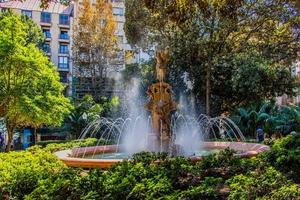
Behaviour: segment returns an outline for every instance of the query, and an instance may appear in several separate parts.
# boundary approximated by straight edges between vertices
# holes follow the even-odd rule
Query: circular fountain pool
[[[124,152],[120,151],[122,152],[101,153],[94,154],[90,155],[90,154],[84,156],[83,158],[88,159],[109,159],[107,160],[114,159],[121,159],[125,160],[126,159],[130,159],[132,156],[132,154]],[[219,152],[219,149],[215,149],[207,150],[202,149],[194,152],[188,153],[187,152],[187,156],[194,157],[199,157],[206,156],[210,154]]]
[[[130,159],[130,155],[121,151],[120,150],[120,146],[116,145],[107,145],[105,146],[98,146],[78,148],[56,152],[55,155],[68,166],[72,167],[91,168],[108,168],[117,163],[125,160]],[[236,152],[235,156],[244,157],[252,157],[269,150],[269,147],[265,145],[253,143],[237,142],[201,142],[201,150],[190,156],[191,160],[195,162],[199,161],[204,156],[206,156],[212,153],[216,153],[220,150],[228,148],[235,150]]]

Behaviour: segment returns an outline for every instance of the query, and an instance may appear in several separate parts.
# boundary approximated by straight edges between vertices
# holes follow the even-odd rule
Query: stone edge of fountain
[[[100,168],[105,169],[110,167],[115,164],[123,161],[123,159],[96,159],[80,158],[77,156],[92,155],[98,153],[109,153],[117,151],[119,147],[116,145],[108,145],[104,146],[100,146],[84,147],[71,149],[55,152],[54,155],[65,164],[70,167],[93,168]],[[240,153],[235,153],[235,156],[242,157],[247,157],[245,158],[253,157],[263,152],[270,150],[270,147],[266,145],[256,143],[236,142],[202,142],[201,147],[205,149],[223,149],[230,148]],[[190,157],[193,162],[196,162],[202,159],[202,157]]]

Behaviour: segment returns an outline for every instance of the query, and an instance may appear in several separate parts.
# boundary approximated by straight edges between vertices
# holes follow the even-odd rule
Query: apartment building
[[[73,5],[67,6],[63,5],[59,3],[51,2],[48,8],[44,9],[40,8],[40,0],[35,0],[15,1],[7,0],[0,3],[0,8],[2,12],[7,9],[11,9],[19,14],[25,15],[31,18],[36,23],[40,25],[43,32],[45,36],[45,41],[43,45],[43,49],[45,53],[49,58],[57,67],[60,77],[61,82],[66,86],[65,93],[66,96],[72,96],[72,54],[71,50],[72,40],[73,9]]]
[[[76,0],[71,2],[69,6],[62,5],[56,1],[52,1],[47,9],[40,8],[40,0],[24,0],[23,2],[10,0],[0,0],[0,10],[4,11],[7,9],[11,9],[17,13],[25,15],[31,18],[35,22],[40,25],[46,39],[43,48],[44,52],[57,67],[62,82],[66,87],[65,95],[70,96],[75,96],[79,97],[84,94],[77,95],[76,84],[76,78],[74,79],[72,56],[72,43],[73,27],[77,17],[78,17],[81,6],[82,0]],[[112,11],[117,24],[117,29],[115,33],[118,37],[119,50],[119,56],[110,63],[111,67],[107,71],[108,77],[116,77],[120,71],[124,69],[126,63],[134,63],[149,59],[149,55],[142,52],[134,52],[131,47],[127,42],[124,29],[125,19],[125,0],[110,0],[113,8]],[[107,90],[113,90],[112,82],[103,83],[111,87]],[[109,91],[108,95],[115,92],[116,91]],[[88,91],[84,91],[81,93],[88,93]],[[102,90],[104,88],[98,88]]]
[[[280,105],[296,104],[296,105],[300,104],[300,87],[299,87],[295,89],[296,96],[292,96],[292,97],[286,95],[286,94],[280,97],[277,97],[276,102],[279,106]],[[300,51],[298,54],[298,58],[291,66],[291,72],[292,76],[296,77],[299,81],[300,79]]]
[[[108,66],[105,70],[105,74],[101,83],[97,83],[97,85],[95,88],[95,84],[92,84],[92,78],[88,76],[84,77],[77,77],[76,71],[74,71],[74,77],[73,92],[76,97],[80,98],[86,94],[90,94],[96,98],[96,100],[99,96],[108,96],[115,95],[122,96],[123,89],[115,85],[118,83],[114,79],[119,75],[119,72],[125,68],[126,61],[125,57],[126,51],[131,50],[131,48],[126,39],[124,30],[125,18],[125,4],[124,0],[109,0],[112,5],[112,11],[114,19],[116,23],[116,27],[115,34],[118,40],[118,49],[117,56],[113,58],[109,58]],[[74,23],[76,23],[81,13],[82,5],[83,0],[73,0],[74,10]],[[96,0],[91,0],[92,5],[96,5]],[[80,84],[78,79],[81,79]],[[118,87],[119,89],[115,89]]]
[[[109,68],[115,70],[113,71],[109,71],[108,74],[113,73],[114,75],[114,71],[119,71],[125,68],[125,52],[132,49],[131,48],[129,44],[128,45],[126,39],[124,30],[125,18],[125,4],[124,0],[110,0],[111,3],[113,8],[112,9],[113,15],[115,20],[117,24],[115,35],[118,37],[119,53],[116,60],[115,58],[110,64],[112,66]],[[74,16],[75,22],[78,17],[79,17],[81,8],[82,8],[82,0],[76,0],[73,2],[74,6]],[[94,5],[96,1],[97,0],[91,0],[92,4]]]

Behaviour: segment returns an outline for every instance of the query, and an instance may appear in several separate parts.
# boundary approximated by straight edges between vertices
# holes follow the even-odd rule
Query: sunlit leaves
[[[33,40],[40,37],[40,31],[36,30],[32,23],[22,19],[18,16],[12,13],[5,13],[0,16],[0,82],[1,86],[0,95],[0,104],[2,108],[0,115],[6,118],[6,123],[11,137],[16,127],[23,127],[27,126],[38,127],[44,124],[55,126],[61,123],[71,107],[68,99],[63,96],[64,87],[59,81],[59,76],[54,65],[48,59],[37,47],[37,44],[32,42],[39,42],[39,40]],[[32,32],[28,27],[33,27]]]

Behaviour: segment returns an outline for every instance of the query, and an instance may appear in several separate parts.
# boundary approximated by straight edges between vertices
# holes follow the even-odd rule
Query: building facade
[[[287,105],[291,104],[298,105],[300,104],[300,87],[299,87],[295,89],[296,96],[291,96],[293,97],[286,95],[286,94],[280,97],[277,97],[276,102],[279,105]],[[292,76],[296,77],[296,79],[300,80],[300,51],[298,54],[298,58],[291,66],[291,72]]]
[[[40,8],[40,0],[27,0],[23,2],[17,1],[5,1],[0,4],[0,8],[2,12],[7,9],[11,9],[15,12],[19,14],[25,15],[32,19],[35,23],[39,24],[45,36],[45,41],[43,45],[43,49],[45,53],[49,58],[57,67],[60,77],[61,82],[65,85],[65,96],[72,96],[72,50],[71,52],[72,39],[73,9],[73,5],[67,6],[57,3],[51,2],[48,8],[44,9]]]
[[[75,0],[68,6],[63,5],[54,1],[50,3],[47,9],[40,8],[40,0],[26,0],[22,2],[21,1],[5,0],[0,0],[0,10],[4,11],[7,9],[11,9],[19,14],[27,15],[29,17],[36,23],[40,25],[45,37],[45,41],[43,45],[43,49],[45,53],[54,64],[55,64],[60,75],[61,82],[66,86],[65,96],[77,96],[75,87],[73,83],[74,77],[72,58],[72,44],[73,28],[80,11],[82,0]],[[125,19],[125,0],[109,0],[112,4],[112,12],[117,24],[116,34],[118,38],[119,52],[118,58],[116,58],[107,71],[107,76],[113,78],[117,77],[119,72],[125,68],[125,64],[141,62],[150,58],[146,54],[140,51],[133,51],[131,47],[127,42],[124,29]]]
[[[125,4],[124,0],[111,0],[112,8],[113,19],[116,24],[116,29],[114,34],[117,36],[117,42],[118,46],[117,49],[116,56],[112,58],[108,58],[108,64],[104,71],[103,76],[99,76],[95,85],[95,79],[93,79],[89,73],[85,76],[84,75],[77,73],[77,66],[74,67],[74,77],[73,92],[75,97],[80,98],[86,94],[90,94],[96,99],[102,96],[108,96],[117,95],[121,97],[123,90],[117,85],[118,83],[115,78],[119,76],[119,72],[125,69],[126,59],[125,60],[126,51],[132,50],[126,39],[124,30],[125,18]],[[83,0],[76,0],[73,2],[74,8],[74,24],[76,24],[81,14]],[[96,0],[91,0],[92,5],[96,5]],[[92,78],[94,81],[92,84]]]

